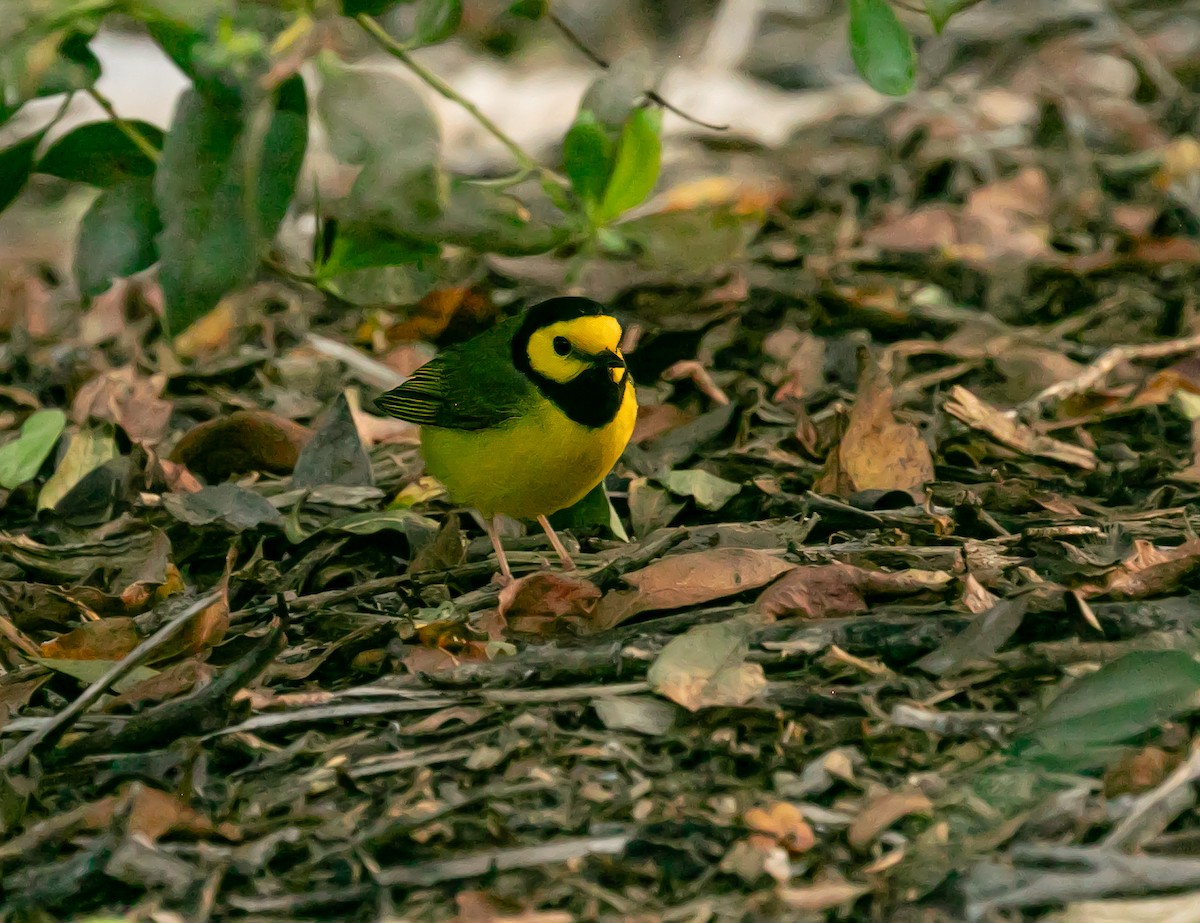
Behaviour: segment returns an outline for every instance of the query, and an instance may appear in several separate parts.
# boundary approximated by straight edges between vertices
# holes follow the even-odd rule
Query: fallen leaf
[[[983,586],[973,574],[968,573],[963,580],[962,601],[965,607],[971,612],[977,614],[984,612],[996,605],[999,601],[998,597]]]
[[[1200,923],[1200,891],[1193,891],[1172,896],[1078,901],[1067,904],[1061,914],[1055,917],[1053,923]]]
[[[193,658],[181,661],[162,671],[132,684],[125,684],[121,693],[107,700],[102,710],[107,713],[118,711],[136,705],[155,703],[186,694],[211,681],[215,671],[211,666],[197,659]]]
[[[592,705],[602,723],[611,730],[630,730],[650,736],[661,736],[674,726],[677,709],[669,703],[647,696],[606,696],[593,699]]]
[[[34,479],[55,446],[65,426],[66,418],[62,411],[55,409],[36,411],[26,419],[17,438],[0,447],[0,488],[11,490]]]
[[[674,500],[667,490],[652,484],[643,476],[631,480],[628,487],[628,500],[631,521],[635,535],[642,539],[656,529],[669,525],[684,508],[686,504],[681,501]]]
[[[1181,761],[1181,756],[1154,746],[1147,746],[1127,754],[1104,772],[1104,796],[1111,799],[1128,794],[1140,794],[1156,788]]]
[[[117,661],[121,659],[140,643],[142,638],[133,617],[113,617],[96,621],[87,622],[75,629],[40,645],[40,651],[43,658],[78,660],[100,660]]]
[[[789,802],[781,801],[773,801],[762,807],[755,807],[746,811],[744,817],[745,823],[752,829],[771,836],[793,856],[806,852],[814,846],[816,841],[814,832],[805,819],[799,807]]]
[[[625,575],[624,579],[634,590],[609,592],[599,603],[593,625],[593,631],[606,630],[642,612],[675,609],[709,602],[755,589],[769,583],[796,566],[778,557],[759,550],[734,548],[718,548],[666,557],[642,569]]]
[[[1180,587],[1186,578],[1200,568],[1200,538],[1192,537],[1176,547],[1160,548],[1143,539],[1134,540],[1132,553],[1107,575],[1099,587],[1092,585],[1081,588],[1087,595],[1103,594],[1118,599],[1139,599],[1171,593]]]
[[[749,619],[731,619],[721,623],[699,626],[668,643],[659,654],[647,673],[647,681],[655,691],[693,712],[705,707],[724,706],[742,706],[756,699],[766,687],[767,682],[761,665],[746,662],[750,637],[757,625]]]
[[[175,796],[135,781],[116,796],[110,796],[92,804],[87,812],[86,825],[92,830],[102,830],[110,826],[119,808],[128,804],[127,828],[130,833],[139,835],[153,842],[170,833],[187,833],[201,837],[217,835],[227,840],[236,841],[241,839],[241,831],[231,823],[213,824],[211,820],[186,805]]]
[[[264,497],[257,493],[229,482],[212,486],[206,486],[195,492],[166,494],[163,498],[163,507],[177,519],[192,526],[199,526],[218,523],[236,532],[268,526],[282,529],[284,522],[281,513]]]
[[[1047,458],[1090,471],[1095,470],[1098,461],[1091,450],[1042,435],[979,398],[962,386],[956,385],[951,388],[944,404],[945,410],[971,428],[985,432],[1002,445],[1027,455]]]
[[[837,562],[824,565],[801,565],[793,569],[761,594],[757,602],[757,609],[765,616],[772,618],[798,615],[811,618],[824,618],[850,615],[867,610],[866,597],[870,595],[906,595],[928,591],[941,591],[953,581],[952,575],[941,571],[908,570],[893,572],[870,570]]]
[[[964,671],[982,662],[987,662],[1019,629],[1029,608],[1030,597],[1025,595],[1010,599],[997,601],[991,608],[980,614],[964,629],[916,662],[917,667],[937,676],[947,676]]]
[[[236,474],[258,471],[279,474],[290,473],[295,466],[302,447],[312,438],[312,432],[305,427],[266,411],[237,411],[228,416],[199,424],[184,435],[170,455],[170,460],[182,465],[212,483],[220,482]]]
[[[1025,167],[1011,178],[975,188],[969,194],[959,222],[959,241],[964,257],[991,267],[998,260],[1014,256],[1029,260],[1047,257],[1052,253],[1049,243],[1049,216],[1052,205],[1049,182],[1044,171],[1036,167]]]
[[[959,243],[959,218],[954,208],[946,205],[926,205],[913,210],[899,210],[863,233],[863,243],[886,251],[903,252],[936,252],[948,250]]]
[[[905,791],[887,792],[870,800],[851,825],[847,833],[847,839],[852,848],[861,851],[867,848],[882,833],[898,821],[913,814],[929,814],[934,807],[927,796],[916,790]]]
[[[869,361],[860,376],[857,395],[843,438],[830,452],[824,468],[814,485],[814,490],[847,498],[862,490],[902,490],[918,499],[925,484],[933,480],[934,474],[932,455],[916,427],[896,420],[892,410],[893,390],[884,373],[874,361]]]
[[[783,887],[776,890],[775,897],[789,909],[813,913],[828,910],[851,903],[871,890],[867,886],[836,879],[817,882],[811,885],[796,887]]]
[[[533,574],[517,579],[503,588],[499,596],[499,611],[513,633],[552,637],[564,632],[573,633],[583,631],[590,623],[601,596],[599,588],[585,578],[574,574],[546,572]]]
[[[120,661],[113,660],[97,660],[91,659],[81,660],[37,657],[35,661],[44,667],[74,678],[87,685],[98,681]],[[144,681],[151,679],[157,675],[157,671],[145,666],[139,666],[122,679],[112,685],[117,692],[122,692]]]
[[[673,470],[661,478],[663,485],[674,495],[691,497],[699,508],[710,511],[715,511],[720,509],[741,491],[741,485],[721,478],[701,469]]]
[[[122,428],[132,441],[141,445],[153,446],[160,442],[167,433],[172,411],[172,405],[161,397],[166,385],[167,375],[160,373],[147,377],[139,376],[132,365],[101,374],[87,382],[77,393],[71,409],[72,420],[79,425],[91,420],[109,422]]]
[[[38,510],[54,509],[88,474],[120,456],[112,435],[97,428],[85,428],[74,434],[68,443],[66,452],[55,471],[43,486],[38,497]]]
[[[374,484],[370,461],[362,444],[345,394],[339,394],[324,424],[300,451],[292,473],[293,485],[299,487],[316,487],[332,484],[358,486],[370,486]]]

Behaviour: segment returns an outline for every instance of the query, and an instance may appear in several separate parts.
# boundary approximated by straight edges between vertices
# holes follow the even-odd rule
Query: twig
[[[1161,342],[1115,347],[1108,349],[1076,376],[1056,383],[1044,389],[1018,406],[1010,415],[1030,419],[1040,416],[1047,404],[1088,392],[1099,384],[1121,363],[1129,361],[1160,359],[1200,349],[1200,333],[1189,336]]]
[[[981,399],[964,387],[956,385],[951,388],[944,404],[944,409],[969,427],[986,433],[1001,444],[1024,454],[1051,459],[1089,471],[1097,469],[1096,455],[1089,449],[1039,434],[1013,417]]]
[[[148,159],[157,164],[160,158],[160,151],[130,122],[118,114],[110,101],[93,86],[87,88],[86,92],[105,112],[117,127]]]
[[[548,11],[546,16],[571,44],[595,65],[605,70],[609,69],[610,64],[589,48],[577,34],[552,11]],[[667,110],[696,125],[715,131],[727,131],[730,125],[720,125],[704,121],[685,112],[669,102],[656,91],[651,89],[646,91],[646,98]]]
[[[169,621],[112,667],[52,720],[22,740],[0,758],[0,773],[10,770],[21,764],[39,748],[51,745],[58,740],[81,715],[106,692],[109,687],[123,678],[148,659],[150,655],[176,636],[186,627],[191,618],[222,599],[223,593],[217,590],[198,599]]]
[[[461,106],[489,133],[508,149],[520,167],[558,185],[565,187],[569,184],[565,178],[539,163],[502,130],[474,104],[465,98],[439,77],[416,62],[407,49],[389,35],[374,18],[366,14],[359,14],[356,19],[362,29],[366,32],[386,51],[399,60],[420,79],[441,96]]]

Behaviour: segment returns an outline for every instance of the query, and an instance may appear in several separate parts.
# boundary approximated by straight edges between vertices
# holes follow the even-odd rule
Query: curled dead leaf
[[[201,423],[187,432],[170,455],[170,460],[182,465],[211,482],[220,482],[235,474],[258,471],[280,474],[292,472],[302,450],[313,435],[308,428],[267,411],[236,411],[228,416]]]
[[[161,397],[166,385],[166,374],[159,373],[147,377],[139,376],[132,365],[97,375],[79,390],[72,405],[71,415],[74,422],[82,424],[92,419],[110,422],[122,428],[134,443],[151,446],[160,442],[167,433],[173,406]]]
[[[876,840],[878,836],[898,821],[912,814],[926,814],[932,811],[933,805],[927,796],[916,790],[887,792],[870,800],[853,822],[847,833],[848,842],[856,850],[863,850]]]
[[[720,623],[700,626],[669,642],[647,672],[647,681],[655,691],[692,711],[711,706],[742,706],[757,698],[767,684],[761,665],[746,662],[749,646],[749,638],[757,625],[752,619],[740,618]]]
[[[599,588],[585,578],[577,575],[547,572],[532,574],[514,581],[502,589],[499,596],[499,614],[505,618],[511,631],[518,634],[530,634],[545,637],[553,636],[563,631],[574,633],[585,629],[589,626],[601,596]]]
[[[747,825],[757,831],[771,836],[793,856],[807,851],[815,845],[815,835],[799,807],[789,802],[773,801],[763,807],[754,807],[745,812],[744,819]]]
[[[904,595],[927,591],[940,591],[952,582],[953,576],[941,571],[906,570],[897,572],[875,571],[836,562],[826,565],[803,565],[795,568],[761,594],[757,606],[764,616],[774,618],[799,615],[810,618],[843,617],[867,610],[867,595]]]

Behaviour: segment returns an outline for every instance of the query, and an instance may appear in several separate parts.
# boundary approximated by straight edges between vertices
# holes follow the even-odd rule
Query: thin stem
[[[583,40],[560,18],[550,10],[546,16],[569,42],[574,47],[594,64],[602,69],[609,70],[610,64],[589,48]],[[645,95],[649,100],[688,121],[701,127],[717,131],[726,131],[730,126],[707,122],[688,114],[671,103],[654,90],[648,90]]]
[[[87,93],[106,113],[122,133],[149,159],[156,165],[160,158],[160,151],[131,123],[119,115],[111,102],[93,86],[87,88]]]
[[[440,95],[456,103],[469,113],[488,132],[506,147],[522,169],[537,173],[542,177],[563,186],[567,185],[566,179],[540,164],[471,102],[463,97],[439,77],[414,60],[406,48],[390,36],[374,18],[366,14],[359,14],[356,19],[362,29],[374,38],[384,50],[399,60],[424,82]]]

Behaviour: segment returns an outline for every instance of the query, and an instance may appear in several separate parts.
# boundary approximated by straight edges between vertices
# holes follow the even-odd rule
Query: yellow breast
[[[501,513],[516,519],[531,519],[556,512],[579,501],[608,475],[631,437],[636,419],[637,406],[633,382],[628,380],[619,409],[611,424],[593,430],[570,420],[553,402],[541,398],[528,411],[508,426],[478,431],[463,431],[423,426],[421,439],[427,470],[445,485],[454,502],[473,507],[486,516]]]

